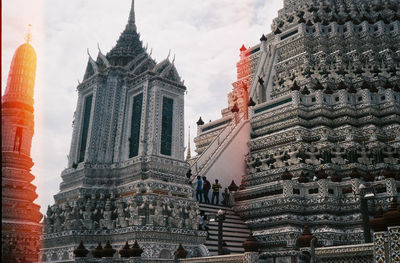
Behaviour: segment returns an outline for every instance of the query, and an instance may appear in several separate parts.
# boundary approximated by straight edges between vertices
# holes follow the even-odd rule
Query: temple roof
[[[175,58],[171,61],[169,60],[169,56],[161,62],[157,63],[151,58],[151,53],[147,54],[147,46],[143,47],[135,22],[134,0],[132,0],[131,8],[127,25],[117,41],[116,45],[110,50],[106,56],[102,55],[100,48],[96,61],[92,59],[88,51],[89,57],[87,67],[84,76],[84,80],[85,80],[98,73],[100,73],[110,66],[121,66],[127,69],[132,75],[139,75],[146,71],[150,71],[166,79],[176,82],[181,83],[181,79],[175,67],[174,62]]]
[[[121,34],[116,44],[110,51],[106,56],[109,61],[110,61],[112,65],[119,65],[124,66],[131,60],[145,51],[139,38],[139,34],[137,32],[135,21],[134,0],[132,0],[131,8],[127,25],[126,25],[125,29]]]

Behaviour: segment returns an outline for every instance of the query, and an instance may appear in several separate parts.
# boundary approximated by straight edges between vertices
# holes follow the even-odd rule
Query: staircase
[[[232,120],[213,140],[191,166],[191,170],[193,174],[189,181],[192,181],[198,176],[203,176],[215,161],[221,153],[231,141],[233,137],[235,137],[246,122],[247,124],[249,120],[245,120],[243,115],[238,121]]]
[[[242,220],[234,212],[231,208],[222,206],[200,203],[199,205],[200,211],[204,211],[209,220],[211,215],[217,215],[218,210],[222,209],[226,214],[226,218],[223,224],[223,239],[226,243],[228,248],[232,254],[245,253],[242,245],[244,241],[246,241],[249,236],[250,231]],[[206,241],[205,244],[209,251],[210,251],[210,255],[218,255],[218,222],[215,221],[213,222],[208,221],[209,233],[209,237]]]

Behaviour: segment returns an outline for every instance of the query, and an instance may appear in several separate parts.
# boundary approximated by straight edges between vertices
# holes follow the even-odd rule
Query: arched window
[[[90,119],[92,100],[93,95],[90,95],[85,98],[83,113],[82,125],[81,138],[78,155],[78,161],[79,163],[84,161],[86,149],[88,134]]]
[[[132,108],[131,127],[129,141],[129,158],[131,158],[138,155],[139,147],[140,131],[141,121],[142,107],[143,95],[141,92],[140,94],[136,95],[133,100]]]
[[[162,121],[161,142],[161,154],[167,155],[171,155],[172,151],[172,143],[173,113],[173,99],[165,97],[163,97],[162,114]]]
[[[13,150],[16,151],[20,152],[22,143],[22,139],[23,129],[22,127],[17,127],[16,132],[15,138],[14,141],[14,146]]]

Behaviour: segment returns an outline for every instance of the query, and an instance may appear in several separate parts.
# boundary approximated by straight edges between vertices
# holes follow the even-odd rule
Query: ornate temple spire
[[[35,177],[31,174],[31,169],[34,163],[31,158],[31,148],[34,131],[34,114],[33,101],[36,69],[36,53],[33,47],[29,43],[31,39],[30,30],[25,38],[26,42],[19,46],[12,59],[5,92],[2,98],[2,107],[1,111],[2,125],[1,129],[2,137],[1,151],[2,159],[2,242],[2,262],[38,262],[40,245],[40,239],[42,232],[40,206],[33,202],[37,197],[36,188],[32,183]]]
[[[126,30],[135,31],[137,30],[135,22],[135,15],[134,4],[134,0],[132,0],[131,3],[131,7],[129,16],[128,23],[126,27]]]
[[[145,51],[139,38],[139,33],[138,35],[137,30],[135,23],[134,0],[132,0],[131,4],[131,8],[127,25],[126,25],[125,29],[120,36],[116,44],[110,52],[106,56],[109,60],[112,65],[116,65],[123,66],[127,65],[132,59],[141,54]]]
[[[191,159],[191,155],[190,142],[190,127],[189,125],[188,140],[188,145],[186,159],[187,160]]]

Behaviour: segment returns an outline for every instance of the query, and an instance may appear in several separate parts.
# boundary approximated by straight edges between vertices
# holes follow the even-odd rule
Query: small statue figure
[[[185,227],[187,228],[191,228],[191,222],[189,216],[190,210],[190,206],[187,204],[182,206],[182,214],[184,222]]]
[[[356,152],[361,156],[358,158],[357,159],[360,164],[368,165],[372,164],[372,159],[367,156],[370,155],[371,151],[365,146],[363,146]]]
[[[48,217],[44,216],[43,219],[43,230],[45,234],[48,234],[53,232],[52,229],[52,225]]]
[[[117,203],[117,207],[114,212],[116,215],[117,213],[116,226],[118,228],[124,228],[128,226],[128,221],[125,210],[124,203],[122,200],[119,200]]]
[[[63,230],[63,221],[64,221],[62,217],[63,212],[61,208],[57,205],[55,205],[55,209],[52,209],[55,211],[53,215],[53,219],[54,223],[53,228],[54,226],[53,230],[56,232],[59,232]]]
[[[388,146],[384,148],[383,148],[382,152],[386,157],[384,158],[384,162],[388,164],[391,164],[396,165],[400,159],[392,157],[395,155],[395,148],[391,147],[393,146]]]
[[[285,166],[285,162],[283,160],[284,155],[285,157],[285,152],[279,151],[280,150],[276,151],[273,155],[273,156],[275,160],[274,167],[277,168],[283,167]]]
[[[85,205],[85,209],[83,211],[81,208],[80,213],[83,216],[82,223],[85,229],[92,230],[96,229],[95,228],[95,225],[92,219],[92,214],[93,216],[92,209],[92,205],[91,200],[92,199],[88,198]]]
[[[260,154],[256,154],[255,159],[255,163],[253,165],[254,169],[255,167],[255,172],[259,172],[262,171],[262,162],[260,160],[261,155]]]
[[[165,223],[164,209],[164,205],[162,201],[157,199],[156,204],[154,207],[154,218],[153,220],[154,224],[155,224],[159,226],[165,226],[166,221]]]
[[[140,225],[139,209],[135,201],[134,201],[124,210],[129,212],[129,218],[128,222],[129,226]]]
[[[96,204],[96,206],[93,212],[92,216],[92,220],[95,221],[98,225],[99,223],[102,218],[102,210],[104,209],[104,205],[102,204],[105,202],[99,201]]]
[[[175,204],[172,210],[171,216],[173,219],[173,223],[174,227],[181,228],[183,227],[183,221],[181,215],[181,208],[179,204]]]
[[[333,164],[341,165],[346,164],[346,163],[348,160],[343,158],[343,157],[345,154],[345,149],[344,149],[337,145],[337,146],[333,148],[332,153],[336,156],[333,158],[331,158],[331,160]]]
[[[49,206],[48,205],[48,210],[47,208],[45,219],[46,219],[45,226],[45,233],[52,233],[54,231],[53,228],[53,223],[54,223],[52,219],[53,217],[53,211],[51,207]]]
[[[294,165],[300,163],[301,159],[300,157],[297,157],[299,152],[299,149],[293,146],[292,145],[288,153],[289,157],[288,161],[287,159],[287,164],[290,165]]]
[[[267,171],[270,167],[270,163],[267,161],[270,159],[268,155],[262,155],[264,156],[260,159],[261,163],[261,170],[263,171]]]
[[[256,159],[257,158],[255,158],[249,154],[248,156],[247,154],[246,160],[247,166],[249,170],[250,175],[251,174],[255,173],[256,169],[255,167]]]
[[[142,223],[147,224],[152,224],[152,222],[150,222],[150,209],[154,208],[152,206],[152,205],[148,199],[144,199],[144,201],[139,207],[139,216],[141,220]]]
[[[174,218],[172,216],[173,207],[172,203],[168,203],[166,206],[165,212],[167,216],[167,219],[168,223],[167,221],[168,226],[173,227],[174,225]]]
[[[71,206],[67,203],[63,212],[63,217],[65,218],[64,227],[65,230],[70,230],[74,229],[74,225],[76,220],[74,217],[73,210]]]
[[[316,147],[312,145],[304,152],[311,158],[309,158],[304,161],[308,164],[314,165],[318,165],[321,164],[322,158],[318,158],[316,157],[320,154],[320,150]]]
[[[112,219],[113,213],[110,199],[107,199],[105,206],[105,208],[102,212],[103,217],[104,218],[100,219],[100,228],[102,229],[106,229],[110,230],[115,228],[115,221]]]
[[[199,225],[198,220],[198,215],[197,211],[194,207],[190,208],[189,206],[189,220],[191,223],[191,228],[194,230],[198,230]]]

